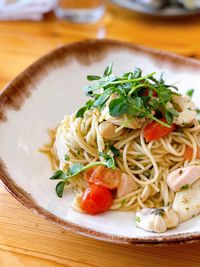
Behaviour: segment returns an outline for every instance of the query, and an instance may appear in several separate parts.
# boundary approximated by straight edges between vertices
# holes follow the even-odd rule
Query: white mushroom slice
[[[159,233],[165,232],[168,228],[176,227],[179,223],[179,219],[176,213],[172,208],[168,207],[164,207],[162,208],[157,208],[159,209],[154,208],[150,209],[149,208],[143,209],[137,212],[136,213],[136,226],[145,230],[154,232]]]
[[[129,174],[122,173],[121,177],[120,184],[117,190],[117,197],[120,198],[137,189],[138,187],[136,183],[131,176],[127,175]]]
[[[115,138],[118,134],[114,131],[117,129],[117,126],[110,122],[106,121],[102,122],[99,126],[99,130],[103,138],[107,139],[111,139]]]
[[[167,231],[167,227],[165,219],[161,216],[159,215],[155,215],[154,222],[154,232],[158,233],[162,233]]]
[[[150,209],[146,208],[148,209],[143,209],[139,211],[136,212],[136,216],[135,220],[136,222],[136,226],[144,230],[154,232],[154,226],[155,214],[153,214],[154,209]]]
[[[200,178],[198,181],[189,187],[189,188],[176,193],[172,208],[175,210],[179,217],[180,222],[183,222],[190,219],[191,218],[198,215],[200,212]]]
[[[189,96],[183,95],[179,95],[181,96],[174,95],[172,99],[173,105],[178,112],[178,116],[174,116],[174,123],[181,126],[184,126],[191,123],[195,118],[197,114],[196,111],[197,108],[196,107],[194,103]]]
[[[167,183],[171,190],[172,190],[175,192],[176,192],[187,187],[192,184],[197,180],[200,178],[200,166],[190,166],[188,167],[180,168],[173,171],[168,175],[167,179]]]
[[[169,207],[166,207],[164,208],[165,212],[163,216],[165,220],[167,227],[167,228],[171,228],[176,227],[179,223],[179,218],[177,214],[173,209]]]
[[[184,111],[180,112],[178,117],[174,117],[174,123],[178,125],[183,126],[190,124],[195,118],[197,114],[196,111],[190,110],[182,110]]]
[[[180,109],[183,110],[189,109],[194,110],[198,109],[197,108],[195,104],[191,99],[192,98],[186,95],[173,95],[172,100],[172,102],[179,106]]]

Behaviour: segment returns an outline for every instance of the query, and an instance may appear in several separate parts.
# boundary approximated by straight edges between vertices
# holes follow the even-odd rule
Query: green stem
[[[156,72],[154,72],[150,74],[143,77],[133,79],[116,81],[109,83],[113,85],[114,84],[121,84],[129,82],[136,82],[147,79],[153,76],[153,74],[154,76]]]
[[[151,114],[148,114],[148,117],[157,122],[163,126],[168,128],[172,128],[171,127],[169,124],[165,123],[162,121],[158,119]]]
[[[130,96],[133,92],[139,88],[145,87],[145,84],[140,84],[134,87],[129,91],[128,96]]]
[[[100,162],[97,162],[91,163],[83,167],[82,169],[75,173],[67,176],[64,180],[67,180],[74,176],[75,176],[80,173],[88,169],[89,168],[96,166],[105,165],[104,163],[99,161]]]

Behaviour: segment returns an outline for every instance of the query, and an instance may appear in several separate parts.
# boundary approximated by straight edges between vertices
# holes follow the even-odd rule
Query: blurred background
[[[5,69],[3,64],[0,65],[0,87],[2,88],[9,80],[15,76],[37,58],[51,49],[63,44],[90,38],[109,38],[122,40],[170,51],[178,53],[186,56],[200,58],[200,0],[175,0],[171,1],[165,0],[115,0],[111,1],[95,0],[0,0],[0,62],[6,62],[9,67]]]

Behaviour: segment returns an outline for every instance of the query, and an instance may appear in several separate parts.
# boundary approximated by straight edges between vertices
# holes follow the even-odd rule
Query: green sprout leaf
[[[167,122],[170,126],[173,122],[173,117],[172,113],[170,113],[167,109],[165,112],[165,117],[167,121]]]
[[[192,97],[194,93],[194,89],[190,89],[186,92],[186,96],[187,95],[192,98]]]
[[[70,159],[69,154],[68,156],[67,153],[64,157],[65,161],[71,160]]]
[[[189,186],[187,183],[185,186],[184,184],[181,188],[181,190],[186,190],[190,187]]]
[[[110,93],[110,89],[106,89],[108,90],[105,90],[103,94],[98,97],[98,99],[94,102],[94,106],[97,107],[99,107],[106,103],[106,102],[110,96],[111,92]]]
[[[100,76],[92,75],[88,75],[87,78],[88,81],[92,81],[101,79],[101,77]]]
[[[114,156],[120,156],[120,150],[115,147],[116,146],[111,145],[110,147],[109,145],[110,150],[113,152]]]
[[[110,76],[112,73],[113,63],[108,64],[110,65],[105,69],[103,76]]]
[[[114,169],[116,167],[114,158],[106,153],[102,152],[97,153],[99,154],[99,156],[104,158],[105,159],[105,163],[106,167]]]
[[[55,188],[57,196],[60,198],[62,198],[65,186],[65,181],[63,181],[59,182],[56,186],[56,190]]]
[[[127,103],[125,99],[121,97],[120,98],[114,99],[110,102],[109,107],[109,114],[114,117],[118,117],[126,113],[127,109]]]
[[[62,170],[58,170],[56,171],[55,171],[53,175],[48,179],[52,180],[63,179],[65,178],[65,174]]]
[[[86,110],[87,110],[87,106],[85,106],[81,108],[76,112],[76,118],[83,117]]]
[[[140,217],[138,216],[136,216],[135,221],[138,223],[142,222],[141,221]]]
[[[70,176],[76,174],[76,173],[80,173],[84,167],[84,165],[80,163],[75,163],[69,168],[68,172]]]

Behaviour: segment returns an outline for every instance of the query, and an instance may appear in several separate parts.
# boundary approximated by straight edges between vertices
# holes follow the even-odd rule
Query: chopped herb
[[[178,174],[181,175],[183,172],[181,169]]]
[[[69,154],[68,156],[67,153],[64,157],[64,158],[66,161],[70,160]]]
[[[137,155],[135,158],[135,160],[138,160],[143,158],[143,155]]]
[[[189,188],[189,185],[187,184],[185,185],[184,185],[179,189],[184,190],[185,190]]]
[[[78,147],[76,150],[77,150],[77,154],[80,155],[81,151]]]
[[[165,212],[164,209],[160,208],[155,209],[152,213],[153,214],[163,216]]]
[[[135,221],[138,223],[142,222],[141,221],[140,217],[138,216],[136,216]]]
[[[190,89],[186,92],[186,96],[187,95],[192,98],[192,97],[194,93],[194,89]]]
[[[121,208],[122,207],[126,204],[126,199],[123,199],[120,204],[121,204]]]
[[[112,152],[113,152],[114,156],[120,156],[120,150],[118,149],[113,145],[112,145],[110,146],[109,147]]]
[[[150,173],[149,171],[145,171],[144,174],[146,177],[149,177]]]
[[[189,210],[189,207],[186,207],[185,210]]]

